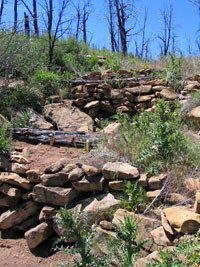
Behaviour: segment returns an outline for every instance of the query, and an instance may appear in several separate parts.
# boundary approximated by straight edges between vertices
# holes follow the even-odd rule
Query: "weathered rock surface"
[[[148,179],[148,185],[150,190],[154,190],[161,189],[164,182],[167,178],[167,175],[165,174],[161,174],[158,176],[153,176]]]
[[[60,172],[53,174],[44,174],[40,177],[41,181],[41,182],[44,186],[55,187],[53,186],[57,187],[61,187],[65,186],[68,182],[68,174],[64,172],[60,171],[62,172]]]
[[[198,123],[200,122],[200,106],[194,108],[189,112],[188,117]]]
[[[120,180],[116,181],[109,181],[109,187],[113,190],[119,191],[123,191],[125,188],[125,186],[124,181],[118,181]]]
[[[139,177],[139,173],[138,169],[134,167],[127,163],[119,162],[107,162],[103,167],[102,172],[105,179],[111,180],[124,179],[134,179],[138,177]]]
[[[84,164],[81,166],[81,168],[86,175],[90,177],[90,176],[94,176],[99,174],[101,173],[101,169],[96,168],[96,167]]]
[[[5,207],[11,207],[16,205],[19,199],[19,198],[14,197],[10,197],[4,194],[1,194],[0,192],[0,207],[4,208]]]
[[[15,162],[21,164],[29,164],[30,162],[27,158],[21,155],[15,155],[17,154],[13,155],[11,154],[10,158],[12,162]]]
[[[33,187],[33,197],[34,201],[44,203],[60,206],[68,205],[69,204],[77,197],[79,193],[75,190],[71,188],[51,187],[47,187],[39,184]]]
[[[41,243],[45,240],[52,235],[53,231],[52,227],[47,224],[48,223],[43,222],[34,228],[31,229],[25,233],[25,238],[27,242],[29,248],[31,249],[35,248]]]
[[[171,245],[172,243],[172,239],[169,238],[166,233],[163,227],[161,226],[151,231],[151,235],[152,235],[154,241],[157,245],[165,247]]]
[[[76,132],[80,127],[87,126],[89,130],[93,130],[93,122],[92,118],[85,113],[80,111],[77,107],[72,107],[71,102],[72,101],[65,101],[65,103],[57,103],[46,105],[44,108],[44,116],[59,128],[65,131],[72,132]]]
[[[27,178],[30,182],[35,183],[39,183],[40,181],[40,174],[39,170],[35,169],[30,169],[32,170],[28,170],[26,173]]]
[[[13,187],[12,185],[7,184],[4,184],[0,185],[0,192],[12,198],[12,197],[16,198],[20,198],[22,195],[22,190],[21,190],[18,188]]]
[[[49,220],[52,220],[53,218],[56,214],[56,209],[52,207],[48,206],[44,206],[46,207],[43,207],[39,215],[39,221],[41,222],[45,222]]]
[[[163,210],[163,212],[172,228],[178,232],[183,233],[187,233],[191,234],[197,232],[200,227],[200,218],[199,214],[187,208],[183,207],[171,207]]]
[[[195,204],[194,209],[196,213],[200,214],[200,192],[199,190],[196,194],[195,199]]]
[[[10,171],[14,173],[21,174],[25,174],[28,169],[27,165],[23,164],[16,163],[12,163],[11,166]]]
[[[84,176],[81,180],[72,182],[72,184],[73,188],[77,190],[79,192],[99,191],[103,191],[104,186],[105,182],[105,178],[100,175],[96,176]]]
[[[30,190],[31,189],[31,185],[29,181],[26,179],[19,176],[18,174],[14,173],[13,173],[4,172],[0,173],[0,183],[5,183],[18,186],[24,189]]]
[[[134,266],[137,267],[146,267],[148,263],[149,264],[152,263],[153,260],[161,260],[160,255],[161,254],[157,251],[155,251],[151,253],[147,256],[143,258],[138,259],[135,263]]]
[[[24,221],[28,218],[36,214],[39,209],[39,208],[38,204],[32,201],[28,201],[20,205],[1,214],[0,219],[0,229],[8,229]]]

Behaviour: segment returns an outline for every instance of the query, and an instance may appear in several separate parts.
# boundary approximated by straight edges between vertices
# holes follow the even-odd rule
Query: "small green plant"
[[[1,126],[0,124],[0,157],[3,156],[8,156],[10,151],[11,147],[12,140],[11,133],[8,132],[7,126],[6,124],[2,124]]]
[[[132,181],[127,181],[125,184],[125,188],[123,194],[123,195],[121,198],[121,202],[124,209],[135,212],[140,211],[144,209],[147,202],[146,192],[145,191],[142,187],[138,185],[138,182],[132,183],[130,182]]]
[[[169,62],[167,68],[166,80],[167,80],[170,86],[176,90],[178,90],[181,84],[182,76],[182,72],[183,58],[181,54],[179,57],[174,56],[176,55],[172,53],[170,53],[169,56]]]
[[[122,65],[121,54],[119,53],[110,53],[106,58],[106,59],[103,66],[104,66],[105,69],[108,69],[114,72],[118,71],[118,69],[119,71],[121,67],[122,69]]]
[[[138,229],[138,220],[134,219],[128,215],[124,215],[124,220],[119,227],[116,227],[117,235],[117,240],[114,241],[116,242],[112,242],[110,249],[111,249],[110,254],[111,257],[117,266],[122,267],[133,267],[136,260],[137,253],[138,254],[145,242],[138,242],[137,244],[136,240]]]
[[[74,238],[76,241],[75,245],[73,249],[68,250],[68,252],[75,253],[79,253],[81,258],[81,260],[77,262],[76,261],[74,265],[71,266],[78,267],[107,267],[108,265],[107,260],[103,257],[99,258],[91,254],[91,248],[94,235],[94,230],[91,230],[88,225],[87,220],[84,216],[79,216],[74,214],[65,208],[61,208],[58,212],[58,218],[57,220],[58,224],[65,228],[67,227],[69,229],[69,236]],[[70,265],[66,265],[64,266],[68,266]]]

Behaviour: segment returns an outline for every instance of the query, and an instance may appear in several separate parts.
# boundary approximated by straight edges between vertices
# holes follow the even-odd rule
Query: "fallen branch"
[[[13,128],[15,129],[10,129],[11,132],[12,130],[13,138],[20,141],[24,141],[30,143],[36,144],[40,143],[45,144],[60,146],[86,147],[85,146],[85,144],[88,143],[90,144],[90,147],[94,147],[94,146],[100,139],[100,135],[95,134],[83,133],[74,133],[61,131],[45,130],[38,129],[24,128]]]

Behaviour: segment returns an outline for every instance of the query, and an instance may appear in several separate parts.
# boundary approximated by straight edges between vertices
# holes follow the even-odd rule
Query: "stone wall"
[[[185,99],[188,93],[190,93],[200,88],[199,79],[198,75],[183,82],[180,94],[177,95],[175,91],[170,87],[167,84],[163,79],[153,77],[153,70],[140,71],[136,73],[135,72],[123,71],[122,70],[115,74],[119,78],[115,78],[113,74],[109,72],[104,74],[98,73],[90,74],[85,80],[74,82],[74,86],[72,88],[69,96],[73,101],[73,105],[77,106],[90,115],[90,116],[94,117],[103,115],[107,117],[119,111],[131,114],[133,114],[142,109],[148,109],[150,112],[157,98],[163,98],[168,101],[173,100],[177,98],[181,99]]]

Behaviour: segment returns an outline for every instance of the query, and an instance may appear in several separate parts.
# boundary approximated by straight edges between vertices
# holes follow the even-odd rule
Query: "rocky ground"
[[[26,241],[23,237],[12,232],[6,231],[2,231],[0,239],[0,267],[37,267],[41,266],[50,267],[54,267],[59,266],[60,263],[64,262],[68,262],[72,261],[73,257],[64,252],[55,252],[52,248],[55,240],[49,240],[43,243],[35,249],[31,251],[28,247]],[[42,170],[47,166],[58,160],[62,158],[69,158],[69,160],[77,159],[82,155],[86,153],[83,149],[72,148],[64,147],[53,147],[46,145],[39,144],[37,145],[33,145],[18,141],[14,143],[14,147],[21,147],[26,151],[27,155],[31,161],[30,166],[32,168],[36,168]]]

